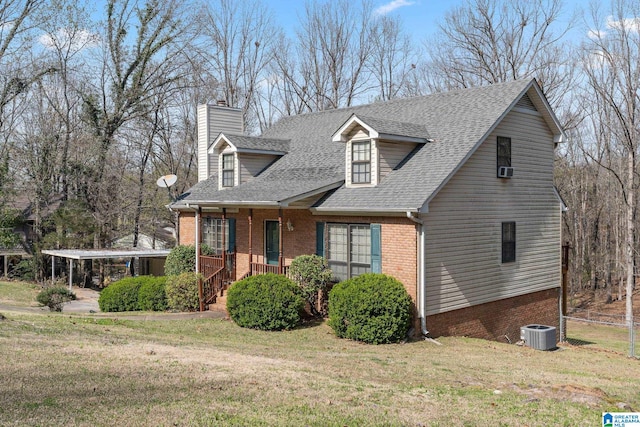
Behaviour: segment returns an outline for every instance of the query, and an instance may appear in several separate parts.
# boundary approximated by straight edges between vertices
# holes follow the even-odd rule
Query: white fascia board
[[[216,137],[216,138],[210,146],[208,150],[208,154],[214,154],[215,151],[218,146],[224,142],[225,143],[229,145],[234,152],[238,150],[237,149],[222,132]]]
[[[333,142],[346,142],[346,138],[342,136],[346,132],[356,124],[357,124],[366,129],[369,134],[369,138],[378,138],[378,132],[372,128],[360,119],[354,114],[333,134],[332,139]]]

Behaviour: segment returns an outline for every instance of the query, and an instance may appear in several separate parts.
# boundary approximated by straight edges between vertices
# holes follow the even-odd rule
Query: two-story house
[[[180,244],[206,243],[216,251],[216,257],[200,257],[197,268],[206,276],[207,303],[212,303],[224,280],[270,271],[283,272],[297,255],[316,253],[326,257],[337,281],[367,272],[382,272],[401,280],[416,304],[416,330],[433,335],[466,335],[502,341],[517,341],[520,327],[530,323],[558,324],[561,275],[561,203],[553,184],[554,150],[565,136],[536,80],[528,80],[300,115],[283,118],[259,137],[243,136],[242,111],[219,105],[201,105],[198,110],[199,150],[199,182],[171,206],[179,212]]]

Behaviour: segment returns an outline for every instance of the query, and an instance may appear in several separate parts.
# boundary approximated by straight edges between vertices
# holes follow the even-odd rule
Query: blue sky
[[[437,25],[443,21],[446,13],[455,7],[465,4],[466,0],[374,0],[374,6],[379,13],[384,13],[394,16],[399,16],[405,29],[416,41],[420,42],[424,40],[426,36],[433,34],[437,29]],[[265,4],[274,11],[277,21],[286,29],[297,27],[298,17],[304,13],[304,0],[265,0]],[[589,0],[564,0],[564,17],[567,21],[574,10],[578,7],[587,8]],[[604,4],[608,4],[608,0],[602,0]]]

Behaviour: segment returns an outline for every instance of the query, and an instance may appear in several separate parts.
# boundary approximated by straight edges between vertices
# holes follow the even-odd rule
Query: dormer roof
[[[231,147],[232,151],[242,153],[266,154],[275,155],[286,155],[289,149],[290,140],[286,139],[267,138],[230,134],[220,133],[212,143],[208,150],[208,154],[213,154],[217,148],[226,143]]]
[[[333,134],[332,139],[335,142],[346,141],[348,136],[353,130],[359,126],[365,129],[371,138],[391,140],[401,142],[425,143],[430,140],[429,133],[424,125],[367,116],[352,114],[350,118]]]

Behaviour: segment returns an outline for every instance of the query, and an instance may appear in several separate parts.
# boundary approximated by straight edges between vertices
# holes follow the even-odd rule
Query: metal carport
[[[55,282],[55,257],[65,258],[69,260],[69,288],[72,289],[73,265],[73,260],[103,259],[122,258],[162,258],[167,256],[171,251],[167,249],[138,249],[133,248],[129,249],[72,249],[50,250],[42,250],[43,254],[52,256],[52,282]]]

